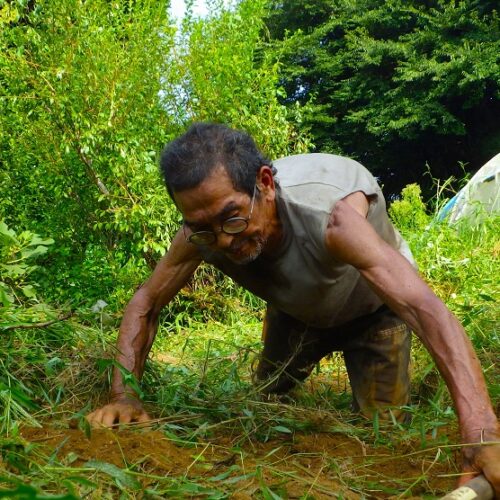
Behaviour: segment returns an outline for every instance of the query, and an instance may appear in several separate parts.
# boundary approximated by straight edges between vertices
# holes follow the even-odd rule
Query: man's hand
[[[140,401],[131,397],[125,397],[121,399],[110,403],[100,408],[89,414],[86,418],[92,427],[113,427],[120,424],[139,423],[144,423],[150,421],[151,419],[144,409]]]
[[[483,440],[484,444],[472,447],[464,447],[463,452],[463,470],[464,474],[459,481],[459,485],[463,485],[475,475],[482,473],[492,486],[495,492],[495,498],[500,499],[500,431],[484,432]],[[489,442],[494,443],[496,444],[489,444]]]

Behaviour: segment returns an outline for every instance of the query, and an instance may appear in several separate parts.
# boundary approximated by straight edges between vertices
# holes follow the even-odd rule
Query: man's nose
[[[224,250],[229,249],[231,245],[234,238],[234,235],[228,234],[222,231],[219,232],[215,234],[217,238],[216,243],[219,248]]]

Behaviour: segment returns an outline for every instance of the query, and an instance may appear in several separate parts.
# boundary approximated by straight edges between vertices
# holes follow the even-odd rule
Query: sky
[[[179,19],[183,17],[185,11],[185,7],[184,0],[171,0],[170,10],[173,16]],[[194,3],[193,12],[195,16],[199,16],[204,17],[207,13],[207,9],[206,4],[204,0],[196,0]]]

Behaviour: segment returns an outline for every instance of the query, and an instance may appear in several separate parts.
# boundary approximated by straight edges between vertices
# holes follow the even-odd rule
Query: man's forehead
[[[242,190],[238,190],[234,185],[230,176],[223,166],[217,166],[211,171],[209,175],[196,185],[190,188],[184,189],[173,193],[175,199],[178,199],[193,195],[197,197],[201,197],[211,199],[218,196],[237,197],[242,193]]]
[[[218,178],[212,178],[205,181],[194,188],[174,193],[174,197],[176,204],[182,215],[186,224],[194,226],[208,225],[214,222],[224,220],[245,207],[248,201],[248,193],[236,190],[229,179]]]
[[[216,166],[209,174],[196,184],[191,187],[185,188],[179,191],[174,191],[174,195],[178,195],[184,193],[184,192],[195,191],[201,192],[210,191],[217,187],[223,187],[229,191],[236,190],[228,173],[223,166]]]

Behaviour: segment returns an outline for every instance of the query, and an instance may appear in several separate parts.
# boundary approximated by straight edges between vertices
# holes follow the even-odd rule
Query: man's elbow
[[[141,317],[149,317],[155,314],[159,314],[161,307],[158,307],[155,295],[150,292],[147,287],[143,286],[137,290],[127,305],[125,313],[128,314],[132,314]]]

